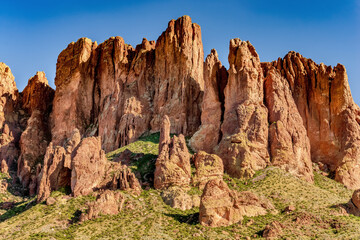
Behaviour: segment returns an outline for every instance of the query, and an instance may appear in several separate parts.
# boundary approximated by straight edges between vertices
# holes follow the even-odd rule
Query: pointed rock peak
[[[0,92],[8,92],[12,94],[13,93],[17,90],[16,84],[14,80],[15,79],[11,71],[11,70],[5,63],[1,62],[0,63],[0,86],[5,89]]]
[[[250,66],[260,65],[260,62],[259,57],[253,45],[248,41],[242,41],[238,38],[235,38],[230,40],[229,51],[229,53],[228,60],[231,67],[233,64],[236,69],[239,69],[243,67]]]
[[[48,83],[48,81],[44,72],[40,71],[38,71],[33,77],[28,80],[28,85],[30,85],[38,83],[42,83],[46,85],[50,85]]]

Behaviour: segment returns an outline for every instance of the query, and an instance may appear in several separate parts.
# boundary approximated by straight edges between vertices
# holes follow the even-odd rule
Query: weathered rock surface
[[[344,66],[339,64],[333,68],[332,67],[314,63],[311,59],[306,59],[298,53],[290,52],[283,58],[271,63],[277,70],[288,82],[298,110],[301,116],[309,138],[311,147],[311,157],[313,162],[321,162],[330,166],[330,170],[335,172],[335,179],[349,188],[356,189],[360,188],[360,169],[359,165],[360,157],[360,143],[359,108],[353,101],[348,83],[346,71]]]
[[[192,148],[197,151],[202,150],[211,154],[221,139],[220,125],[223,120],[224,96],[224,89],[227,83],[228,75],[226,68],[222,66],[215,49],[212,49],[210,54],[206,58],[204,66],[204,95],[201,107],[201,125],[199,130],[192,136],[190,143]]]
[[[356,190],[355,190],[352,196],[352,199],[351,200],[354,205],[360,210],[360,189]]]
[[[79,39],[76,43],[72,43],[59,55],[55,83],[57,87],[54,102],[52,135],[54,144],[61,144],[75,128],[79,129],[81,134],[88,136],[101,136],[103,150],[109,151],[132,142],[147,131],[159,131],[162,117],[168,115],[172,124],[171,132],[189,135],[194,133],[200,125],[200,108],[203,92],[203,52],[200,27],[192,23],[189,17],[185,16],[176,20],[170,21],[168,28],[159,38],[155,47],[155,42],[144,39],[135,49],[129,45],[120,37],[113,37],[99,45],[86,38]]]
[[[91,194],[94,190],[104,189],[118,189],[131,191],[137,194],[141,194],[141,187],[138,180],[130,169],[120,163],[110,162],[106,159],[105,153],[101,148],[101,141],[100,137],[89,137],[81,140],[80,132],[76,129],[72,134],[71,138],[67,139],[65,147],[56,146],[55,148],[51,142],[46,152],[43,169],[41,173],[41,179],[38,194],[38,202],[45,200],[50,196],[51,191],[56,190],[62,187],[70,187],[74,197]]]
[[[179,137],[175,136],[169,140],[170,136],[166,135],[170,126],[168,117],[165,115],[163,122],[163,127],[161,128],[159,153],[158,157],[156,161],[156,167],[154,175],[154,187],[157,189],[163,189],[172,186],[189,186],[191,177],[190,156],[184,136],[180,133]]]
[[[201,109],[201,105],[204,86],[203,73],[203,66],[204,56],[202,43],[200,26],[192,22],[190,16],[184,16],[176,20],[170,20],[167,30],[163,32],[156,42],[155,53],[154,79],[155,83],[154,108],[154,117],[151,122],[151,129],[154,131],[159,131],[162,119],[164,115],[168,115],[171,122],[171,132],[178,134],[193,135],[200,125]]]
[[[281,223],[277,221],[273,221],[273,222],[267,225],[266,226],[263,232],[263,237],[267,239],[277,239],[281,234],[282,236],[283,231],[282,230],[284,227]]]
[[[115,215],[119,213],[122,209],[125,201],[125,197],[119,192],[115,192],[110,190],[104,190],[106,191],[101,191],[98,195],[96,199],[96,201],[87,203],[88,207],[88,209],[86,213],[81,213],[83,214],[79,217],[81,222],[99,217],[101,215]]]
[[[65,146],[65,147],[58,146],[54,146],[52,142],[48,145],[44,159],[44,165],[41,172],[40,177],[40,181],[38,191],[37,201],[40,202],[46,200],[50,195],[51,191],[57,190],[62,187],[71,187],[72,173],[71,174],[72,167],[72,163],[71,156],[73,149],[75,149],[80,142],[81,137],[79,131],[75,130]],[[92,175],[89,175],[88,178],[92,178]],[[88,159],[83,160],[87,161]]]
[[[214,227],[231,225],[238,222],[243,219],[243,216],[255,216],[267,214],[267,210],[274,209],[273,205],[266,200],[260,199],[254,194],[250,192],[238,192],[229,189],[226,183],[221,179],[211,179],[206,185],[203,193],[201,197],[200,208],[200,213],[199,220],[202,225]]]
[[[200,151],[194,155],[194,163],[196,168],[196,172],[192,179],[192,183],[196,186],[198,186],[200,190],[204,189],[205,186],[208,181],[212,179],[222,179],[224,171],[223,162],[221,158],[214,154],[209,154],[203,151]]]
[[[8,166],[5,160],[3,159],[1,162],[1,173],[8,174]]]
[[[263,86],[264,81],[261,67],[259,57],[254,48],[249,42],[242,41],[239,39],[231,39],[230,44],[229,61],[230,67],[228,71],[229,75],[227,84],[224,90],[225,100],[225,105],[224,120],[221,126],[222,135],[222,139],[216,152],[223,160],[225,169],[231,176],[238,177],[251,177],[257,170],[265,168],[269,162],[268,143],[268,112],[263,102],[264,93]]]
[[[93,137],[89,137],[82,140],[80,143],[72,153],[71,156],[71,189],[74,197],[90,194],[103,180],[108,162],[106,158],[105,153],[101,148],[101,142],[100,138]]]
[[[313,181],[312,165],[310,151],[310,143],[301,117],[292,96],[288,81],[280,75],[275,69],[270,69],[266,74],[267,76],[265,80],[265,96],[266,103],[269,113],[269,141],[272,165],[274,165],[286,170],[294,175],[302,178],[309,182]]]
[[[173,186],[166,189],[161,192],[161,196],[163,200],[165,203],[173,208],[184,210],[192,209],[194,207],[199,207],[200,200],[199,196],[194,195],[194,196],[189,195],[186,191],[186,190],[180,187],[174,186]]]
[[[0,160],[4,159],[7,163],[11,169],[13,162],[17,159],[19,155],[19,151],[17,147],[18,142],[21,134],[22,128],[21,124],[19,123],[21,115],[18,110],[18,106],[19,94],[15,84],[14,77],[9,67],[5,64],[0,62],[0,127],[1,131],[0,140]]]
[[[21,135],[19,144],[20,144],[21,153],[18,162],[17,175],[24,187],[28,187],[30,184],[35,185],[38,183],[31,181],[36,179],[36,167],[38,163],[42,162],[44,156],[48,145],[51,141],[51,136],[48,118],[52,108],[52,102],[54,94],[54,90],[49,86],[44,72],[38,72],[35,76],[29,79],[28,85],[25,88],[21,94],[22,96],[22,108],[30,117],[27,121],[27,125],[25,130]]]

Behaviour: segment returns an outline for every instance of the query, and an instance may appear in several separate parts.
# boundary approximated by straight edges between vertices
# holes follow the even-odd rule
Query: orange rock
[[[225,100],[225,105],[224,120],[221,126],[222,135],[222,139],[216,152],[223,160],[225,169],[231,176],[240,177],[251,177],[257,170],[265,168],[269,162],[268,143],[268,113],[267,109],[263,103],[263,98],[264,94],[263,87],[264,82],[259,57],[254,48],[249,42],[242,41],[239,39],[231,39],[230,44],[229,61],[230,65],[228,81],[224,90]]]
[[[248,216],[250,217],[267,214],[267,210],[275,209],[270,202],[260,199],[254,194],[250,192],[238,192],[229,189],[226,183],[221,179],[211,179],[206,185],[201,198],[199,214],[199,220],[202,225],[214,227],[224,226],[228,226],[238,222],[243,219],[243,216]]]
[[[265,96],[266,103],[269,113],[269,141],[272,165],[277,166],[309,182],[313,182],[313,175],[310,151],[310,143],[301,117],[295,103],[287,80],[280,75],[275,69],[269,69],[266,75],[265,84],[266,98]]]
[[[360,141],[358,137],[360,135],[359,116],[360,112],[359,108],[353,101],[348,82],[346,71],[344,66],[340,64],[333,68],[322,64],[316,64],[310,59],[305,58],[298,53],[290,52],[283,58],[271,63],[288,82],[294,99],[301,116],[309,138],[311,147],[311,157],[313,162],[321,162],[330,166],[330,170],[335,172],[335,180],[339,181],[349,188],[354,189],[360,188],[360,169],[358,166],[360,153],[359,149]]]
[[[190,155],[187,148],[185,139],[183,135],[175,136],[169,141],[169,136],[166,135],[169,131],[170,126],[169,121],[167,116],[165,116],[163,122],[163,126],[161,129],[160,138],[161,148],[159,148],[159,155],[156,161],[156,167],[154,175],[154,187],[157,189],[163,189],[173,185],[178,186],[188,186],[190,183],[191,174],[190,159]]]
[[[216,50],[212,49],[210,54],[206,58],[204,66],[204,95],[201,107],[201,127],[191,138],[190,144],[193,149],[197,151],[202,150],[209,153],[213,152],[215,147],[219,142],[221,136],[220,129],[220,125],[223,119],[224,97],[224,89],[227,83],[228,74],[225,67],[223,67],[219,59]]]
[[[3,159],[1,162],[1,173],[8,174],[8,166],[5,160]]]

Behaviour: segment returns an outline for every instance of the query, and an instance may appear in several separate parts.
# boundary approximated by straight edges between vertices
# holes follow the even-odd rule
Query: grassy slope
[[[283,171],[276,168],[268,168],[258,172],[254,178],[246,181],[230,178],[225,174],[224,178],[231,188],[239,190],[250,190],[269,199],[273,202],[279,213],[275,215],[270,214],[252,218],[246,218],[240,223],[228,227],[210,228],[201,226],[198,222],[198,208],[186,211],[173,209],[163,203],[159,195],[159,191],[152,189],[145,191],[138,198],[125,193],[127,199],[125,208],[120,214],[113,216],[105,216],[80,224],[76,222],[79,215],[84,210],[84,203],[94,198],[91,196],[63,199],[64,194],[58,191],[51,194],[59,200],[52,206],[47,206],[43,204],[33,204],[32,199],[27,200],[0,217],[0,238],[5,239],[232,239],[238,237],[244,240],[246,236],[259,237],[266,224],[276,220],[285,225],[283,238],[294,239],[360,239],[360,217],[348,216],[342,216],[339,209],[333,206],[346,203],[351,198],[351,192],[338,183],[315,172],[315,184],[310,184],[298,179]],[[108,158],[111,159],[127,148],[134,153],[145,153],[144,157],[135,161],[133,169],[145,174],[153,169],[157,151],[158,133],[142,138],[136,142],[108,154]],[[296,210],[291,213],[283,213],[284,208],[291,204],[296,205]],[[250,225],[251,220],[255,222]]]

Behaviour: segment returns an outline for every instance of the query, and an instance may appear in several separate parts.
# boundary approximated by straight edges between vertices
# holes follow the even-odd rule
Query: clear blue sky
[[[45,71],[51,86],[54,87],[54,81],[57,57],[60,52],[71,42],[81,37],[87,37],[100,43],[112,36],[122,36],[126,42],[134,46],[141,42],[143,36],[150,40],[155,40],[166,29],[168,21],[187,14],[202,27],[202,33],[205,56],[212,48],[216,48],[223,63],[227,66],[227,60],[229,40],[236,37],[245,40],[249,40],[255,47],[260,56],[261,61],[271,61],[284,56],[288,51],[293,50],[299,52],[304,56],[325,64],[335,66],[338,62],[346,65],[353,96],[356,103],[360,104],[360,0],[320,1],[316,0],[288,1],[272,0],[216,1],[210,0],[204,1],[188,0],[144,1],[70,1],[66,0],[58,1],[13,1],[1,1],[0,14],[0,62],[4,62],[9,65],[16,79],[17,86],[21,90],[25,87],[28,79],[38,71]]]

